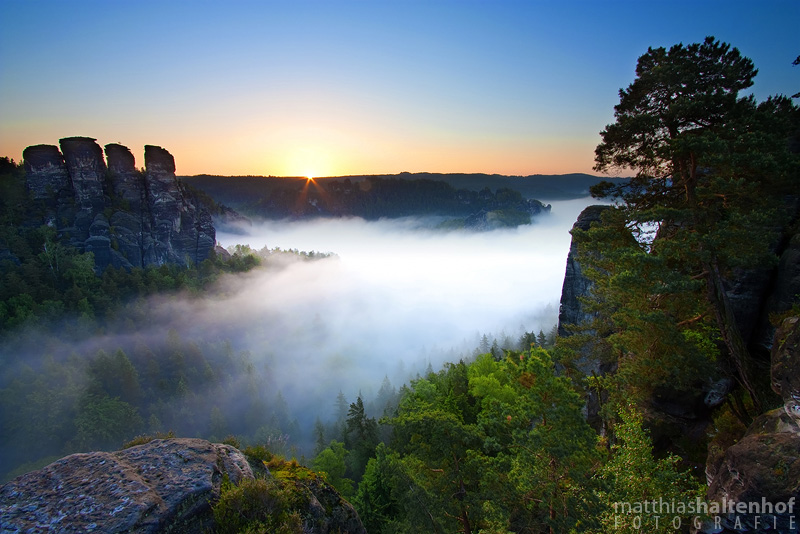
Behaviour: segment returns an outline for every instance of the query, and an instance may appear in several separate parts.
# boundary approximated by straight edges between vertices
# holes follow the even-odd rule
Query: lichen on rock
[[[271,464],[276,475],[269,474],[263,461],[256,461],[232,446],[190,438],[157,439],[119,451],[72,454],[39,470],[20,476],[0,488],[0,534],[36,532],[82,533],[89,532],[151,534],[166,532],[211,532],[216,529],[224,532],[226,525],[215,523],[215,517],[221,516],[214,506],[230,497],[225,492],[236,491],[237,486],[275,491],[275,495],[258,494],[247,503],[250,507],[281,500],[281,496],[292,495],[291,499],[283,499],[291,514],[304,531],[316,534],[332,534],[338,532],[365,534],[365,530],[354,508],[317,475],[293,461],[288,462],[275,458]],[[251,512],[257,517],[276,512],[268,506]],[[239,522],[242,509],[236,508],[234,514]]]
[[[219,496],[221,481],[225,475],[235,484],[245,478],[253,478],[253,473],[243,454],[229,445],[215,444],[199,439],[157,440],[117,452],[96,452],[70,455],[39,470],[19,477],[0,488],[0,522],[3,534],[48,531],[68,533],[89,532],[115,533],[119,532],[154,533],[170,529],[203,528],[211,524],[210,502]]]

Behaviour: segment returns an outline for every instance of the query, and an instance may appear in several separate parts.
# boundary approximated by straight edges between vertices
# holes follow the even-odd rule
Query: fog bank
[[[266,221],[245,229],[246,234],[218,233],[217,240],[224,246],[247,244],[256,250],[264,247],[336,253],[336,258],[292,264],[277,272],[263,271],[229,282],[227,300],[213,302],[216,320],[240,326],[251,342],[281,356],[281,368],[290,374],[324,368],[320,381],[332,377],[349,395],[388,374],[393,381],[406,379],[397,370],[424,367],[429,361],[436,369],[453,351],[474,349],[480,334],[519,336],[523,331],[548,331],[556,322],[572,224],[591,198],[554,203],[551,214],[537,217],[532,225],[488,232],[438,231],[428,229],[417,219],[382,220],[372,223],[356,218],[290,222]]]
[[[501,348],[516,345],[523,332],[548,332],[556,323],[572,223],[591,199],[553,203],[552,212],[520,228],[480,232],[430,230],[430,219],[381,220],[339,219],[296,222],[262,222],[243,229],[243,233],[217,235],[221,245],[249,244],[253,249],[276,248],[335,253],[329,258],[308,260],[299,255],[270,255],[262,267],[243,274],[226,275],[201,294],[167,293],[133,302],[95,331],[78,319],[65,319],[61,326],[29,328],[8,337],[0,346],[5,371],[0,377],[0,391],[9,402],[0,411],[0,474],[44,457],[100,447],[115,448],[138,433],[174,430],[179,434],[220,439],[231,433],[261,442],[279,436],[308,453],[313,447],[312,429],[316,418],[330,425],[337,419],[335,400],[341,391],[349,404],[361,392],[366,403],[376,398],[385,376],[395,389],[427,370],[474,354],[485,334]]]

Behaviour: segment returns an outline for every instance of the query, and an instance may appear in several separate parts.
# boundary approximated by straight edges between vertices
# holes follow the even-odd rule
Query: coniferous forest
[[[704,42],[650,49],[639,58],[633,82],[621,91],[613,122],[603,130],[595,153],[596,171],[631,178],[594,185],[592,195],[604,204],[592,225],[572,230],[574,249],[589,291],[579,297],[583,320],[560,327],[494,343],[489,338],[439,368],[419,369],[408,383],[373,383],[369,393],[316,400],[319,412],[296,418],[267,364],[243,349],[237,338],[196,339],[178,330],[154,334],[161,318],[151,307],[153,300],[178,297],[188,305],[175,311],[191,321],[192,303],[228,292],[225,281],[290,264],[330,260],[330,254],[241,246],[216,252],[200,264],[96,269],[92,254],[76,251],[39,215],[45,211],[26,192],[24,165],[0,159],[0,471],[3,483],[73,452],[116,449],[158,437],[198,437],[233,445],[264,464],[295,461],[323,479],[353,505],[369,534],[432,532],[517,533],[687,532],[711,517],[684,511],[659,522],[658,515],[620,514],[615,504],[653,501],[692,502],[711,498],[706,474],[769,413],[783,420],[788,385],[779,396],[769,347],[743,329],[738,282],[758,278],[767,292],[785,286],[780,302],[771,302],[765,331],[774,332],[785,318],[800,315],[797,287],[777,279],[796,277],[797,263],[781,259],[785,251],[797,246],[800,203],[800,110],[790,97],[777,95],[760,102],[746,93],[757,74],[756,66],[733,47],[709,37]],[[448,215],[466,216],[472,207],[523,210],[522,194],[505,189],[481,195],[430,182],[375,180],[367,187],[340,182],[337,191],[371,218],[407,213],[430,213],[437,198],[446,199]],[[302,522],[292,515],[266,515],[254,504],[260,492],[278,490],[265,485],[224,486],[212,529],[221,532],[302,532]],[[252,208],[284,217],[297,206],[295,197],[282,190],[252,202]],[[770,471],[778,480],[797,474],[796,460]],[[398,191],[386,215],[374,190]],[[796,495],[796,479],[785,483],[780,499]],[[677,415],[679,401],[697,398],[701,401]],[[703,403],[712,389],[717,399]]]

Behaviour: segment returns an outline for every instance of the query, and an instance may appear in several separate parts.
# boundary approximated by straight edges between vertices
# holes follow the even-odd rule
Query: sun
[[[320,177],[329,175],[324,173],[331,171],[331,161],[328,152],[323,149],[315,147],[299,147],[288,151],[284,165],[285,172],[284,176],[291,176],[304,177],[310,182]]]

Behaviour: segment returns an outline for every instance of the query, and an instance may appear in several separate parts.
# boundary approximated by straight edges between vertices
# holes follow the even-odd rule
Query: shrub
[[[237,487],[226,480],[223,484],[220,498],[213,508],[213,513],[216,525],[216,532],[222,534],[230,534],[264,532],[279,534],[302,534],[303,530],[299,512],[291,510],[290,497],[287,490],[277,481],[260,478],[243,480]]]
[[[146,444],[156,439],[171,439],[176,437],[175,433],[171,430],[165,433],[163,432],[157,432],[152,435],[140,435],[135,437],[131,440],[127,442],[122,445],[122,449],[127,449],[136,446]]]

